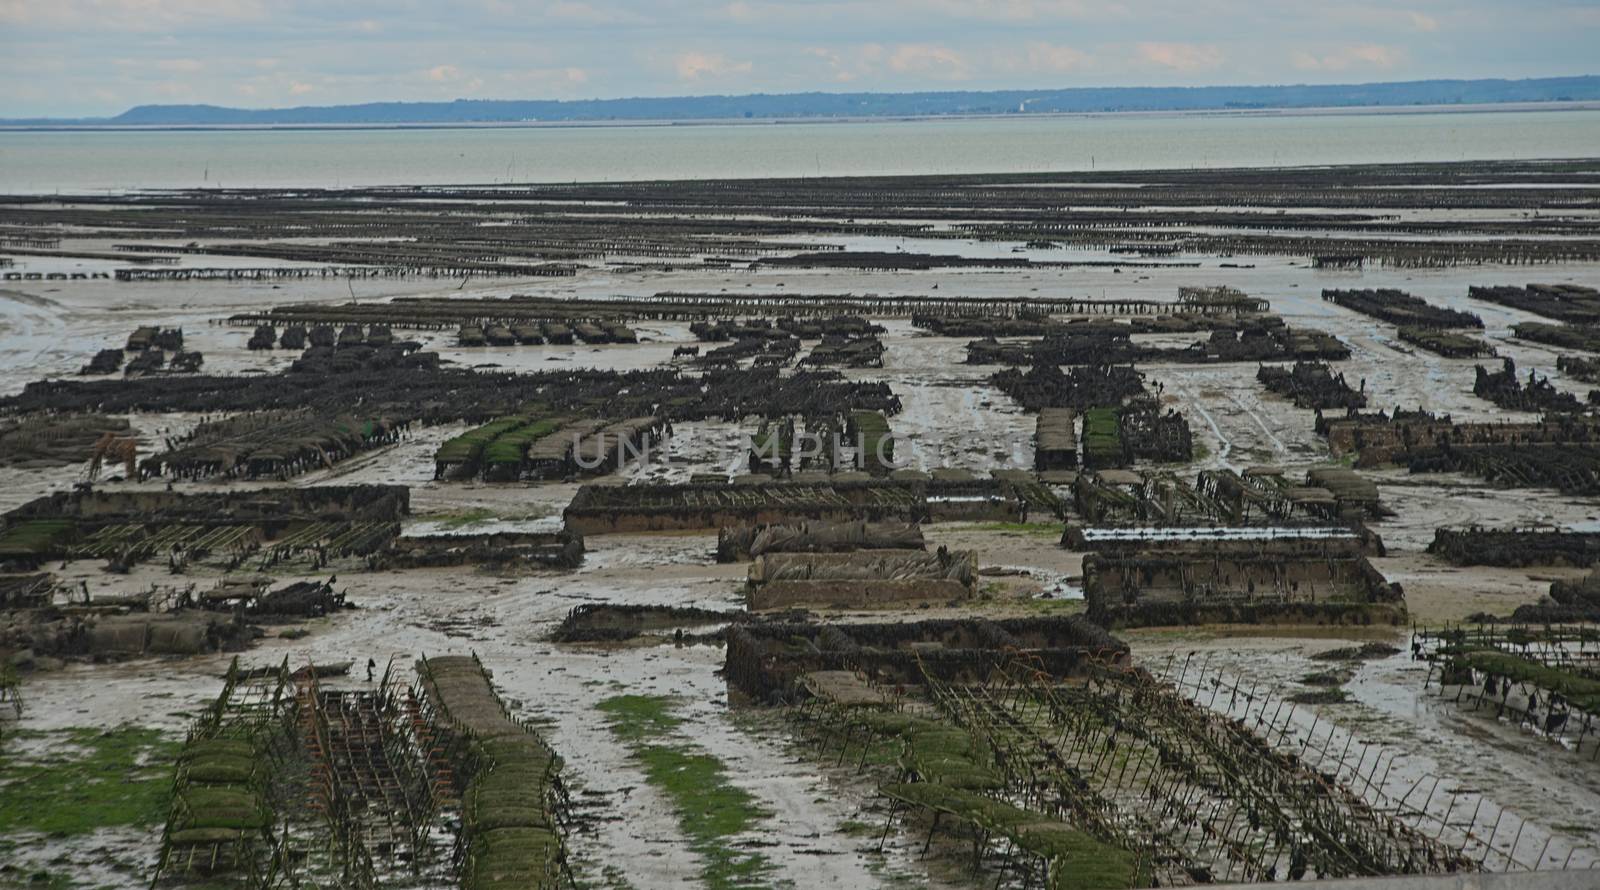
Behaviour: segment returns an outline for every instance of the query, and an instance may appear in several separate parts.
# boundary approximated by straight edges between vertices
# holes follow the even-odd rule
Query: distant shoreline
[[[1600,111],[1600,100],[1550,101],[1422,105],[1357,105],[1296,107],[997,113],[953,113],[949,114],[739,118],[564,120],[335,123],[204,124],[0,123],[0,132],[74,132],[315,131],[464,130],[755,126],[887,123],[1012,121],[1056,119],[1213,117],[1258,118],[1547,112]]]

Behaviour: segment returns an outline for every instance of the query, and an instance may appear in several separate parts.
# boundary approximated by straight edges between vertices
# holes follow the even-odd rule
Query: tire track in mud
[[[1290,457],[1291,450],[1272,430],[1256,409],[1245,402],[1227,386],[1228,381],[1207,381],[1217,385],[1206,385],[1197,390],[1198,385],[1181,376],[1170,376],[1163,383],[1174,390],[1183,398],[1185,405],[1201,418],[1219,442],[1219,450],[1212,460],[1218,465],[1237,470],[1240,465],[1233,459],[1236,451],[1242,449],[1249,452],[1253,443],[1241,444],[1238,430],[1224,431],[1224,425],[1234,426],[1227,417],[1219,422],[1214,405],[1208,410],[1205,401],[1209,397],[1214,403],[1221,402],[1231,405],[1249,421],[1246,428],[1252,427],[1261,432],[1261,437],[1249,436],[1251,440],[1265,439],[1275,457]],[[1217,394],[1209,396],[1204,395],[1202,390]]]
[[[1225,391],[1226,398],[1248,417],[1272,445],[1275,454],[1287,456],[1289,450],[1283,441],[1276,436],[1257,412],[1243,402],[1234,393]]]
[[[1233,442],[1223,432],[1213,416],[1186,385],[1180,384],[1176,388],[1186,401],[1186,405],[1201,417],[1218,441],[1219,445],[1215,460],[1220,466],[1236,470],[1237,466],[1232,461]]]
[[[0,289],[0,372],[7,374],[48,365],[61,354],[61,344],[68,329],[65,319],[66,306],[52,299],[16,290]]]

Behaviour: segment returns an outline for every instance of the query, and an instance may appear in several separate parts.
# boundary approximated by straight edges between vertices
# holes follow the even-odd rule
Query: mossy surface
[[[429,518],[435,519],[443,530],[452,531],[489,522],[497,517],[494,511],[487,508],[471,508],[452,513]]]
[[[51,553],[60,545],[71,539],[76,531],[76,523],[71,519],[52,519],[22,520],[0,531],[0,555],[11,557],[45,556]]]
[[[491,465],[520,464],[525,456],[529,445],[538,440],[554,433],[562,427],[563,421],[558,418],[546,418],[517,428],[502,434],[486,445],[483,452],[484,462]]]
[[[1121,461],[1123,449],[1120,434],[1119,412],[1113,408],[1092,408],[1085,412],[1083,440],[1086,465],[1092,465],[1098,467],[1113,466]]]
[[[683,721],[673,713],[674,701],[661,696],[623,695],[604,700],[596,707],[607,716],[612,733],[628,746],[635,760],[643,767],[648,782],[671,802],[677,821],[703,862],[701,877],[705,885],[713,890],[773,887],[773,864],[760,854],[737,851],[730,845],[731,838],[757,829],[772,814],[759,806],[752,795],[730,783],[723,761],[695,746],[678,731]]]
[[[484,448],[498,437],[527,424],[528,418],[521,416],[508,416],[492,421],[445,441],[435,452],[435,461],[442,463],[467,463],[476,462],[482,455]]]
[[[7,737],[6,750],[0,757],[0,837],[30,832],[53,836],[78,836],[104,828],[125,827],[145,828],[159,826],[165,818],[170,797],[172,769],[180,741],[154,729],[124,725],[113,729],[79,728],[49,732],[21,731]]]
[[[1510,654],[1490,651],[1470,651],[1460,657],[1475,670],[1521,682],[1525,682],[1562,695],[1573,705],[1591,713],[1600,712],[1600,681],[1592,680],[1571,672],[1551,667]]]

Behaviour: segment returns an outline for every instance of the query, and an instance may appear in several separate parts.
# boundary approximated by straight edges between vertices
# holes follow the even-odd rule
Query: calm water
[[[74,192],[145,187],[343,185],[591,181],[671,178],[1016,172],[1577,157],[1594,155],[1600,145],[1600,110],[1531,112],[1229,116],[1109,116],[812,124],[416,130],[49,132],[0,132],[0,190],[15,192]]]

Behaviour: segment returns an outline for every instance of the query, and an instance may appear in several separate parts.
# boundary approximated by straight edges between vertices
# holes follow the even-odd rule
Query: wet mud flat
[[[1274,171],[1144,172],[1130,184],[1127,173],[942,177],[927,181],[862,178],[743,182],[736,191],[715,182],[582,184],[515,187],[251,191],[249,209],[241,214],[237,193],[222,190],[79,198],[66,205],[52,198],[13,196],[7,219],[21,230],[51,230],[17,258],[122,256],[126,281],[193,278],[189,259],[242,258],[290,276],[321,274],[318,268],[355,266],[423,276],[574,276],[595,259],[665,265],[710,255],[724,262],[781,268],[857,268],[923,271],[942,267],[1049,268],[1052,260],[952,252],[941,243],[958,239],[1095,250],[1105,265],[1182,261],[1185,255],[1321,257],[1321,266],[1347,269],[1369,263],[1415,268],[1488,263],[1586,262],[1596,259],[1588,199],[1581,191],[1594,175],[1587,161],[1495,163]],[[842,236],[914,239],[929,245],[922,252],[849,249],[830,240]],[[1558,212],[1528,218],[1514,211],[1531,208]],[[403,198],[404,215],[378,209]],[[473,215],[502,217],[487,230]],[[1547,189],[1552,178],[1573,188]]]
[[[228,672],[347,666],[344,673],[288,680],[280,773],[265,785],[273,814],[293,813],[315,765],[317,726],[404,741],[429,696],[425,661],[479,690],[449,725],[451,780],[406,742],[341,782],[418,771],[415,815],[381,824],[364,812],[284,816],[291,848],[336,851],[303,867],[388,886],[463,886],[486,861],[597,886],[1038,886],[1057,865],[1111,886],[1359,873],[1351,861],[1309,858],[1263,834],[1232,852],[1139,814],[1137,803],[1175,780],[1154,751],[1238,717],[1307,770],[1327,772],[1339,807],[1405,810],[1396,837],[1444,829],[1450,848],[1373,846],[1374,872],[1466,855],[1465,868],[1588,867],[1600,801],[1592,760],[1505,714],[1527,704],[1519,686],[1506,710],[1460,707],[1411,653],[1411,624],[1436,628],[1540,604],[1555,583],[1578,583],[1590,566],[1541,560],[1481,566],[1427,551],[1442,528],[1593,530],[1600,491],[1495,473],[1464,457],[1427,465],[1319,432],[1318,408],[1263,386],[1244,331],[1315,332],[1326,367],[1373,412],[1425,411],[1464,431],[1557,423],[1557,448],[1582,447],[1588,391],[1580,340],[1527,325],[1585,325],[1581,285],[1595,285],[1596,169],[1584,162],[1141,174],[1137,197],[1112,176],[579,185],[498,189],[182,192],[59,201],[0,197],[0,222],[58,238],[17,253],[0,288],[0,417],[34,439],[61,411],[88,411],[138,454],[132,475],[108,447],[96,479],[87,470],[101,436],[51,439],[47,462],[0,466],[0,506],[9,512],[91,481],[95,499],[142,495],[267,504],[287,491],[399,485],[408,499],[364,554],[308,524],[362,522],[357,514],[237,522],[263,541],[241,564],[196,553],[180,567],[159,545],[108,572],[122,553],[64,541],[28,572],[52,577],[52,609],[78,622],[130,620],[73,600],[86,586],[108,611],[159,589],[219,590],[260,574],[267,589],[329,581],[355,609],[253,624],[243,651],[32,658],[0,689],[1,792],[73,811],[63,779],[103,766],[77,824],[0,813],[15,866],[0,883],[148,884],[184,789],[180,751],[208,710],[228,698]],[[1386,509],[1358,520],[1383,546],[1363,566],[1402,591],[1406,622],[1171,625],[1117,630],[1131,671],[1048,685],[1011,673],[1020,630],[1085,615],[1088,553],[1061,545],[1067,525],[1172,537],[1174,528],[1305,528],[1351,521],[1311,473],[1354,466]],[[766,615],[750,608],[749,563],[716,561],[721,518],[658,532],[585,533],[576,558],[566,513],[576,503],[621,503],[645,490],[775,503],[800,486],[845,493],[826,521],[877,519],[857,496],[914,504],[925,550],[976,554],[961,596]],[[1072,761],[1094,792],[1064,808],[1061,787],[1041,795],[993,756],[1049,725],[1048,709],[1078,714],[1116,699],[1158,701],[1177,718],[1098,766]],[[813,680],[811,695],[754,708],[729,690],[730,632],[791,620],[846,676]],[[1237,598],[1257,615],[1272,602],[1345,597],[1312,571],[1280,582],[1285,559],[1232,563],[1200,589],[1164,579],[1161,596]],[[861,627],[966,625],[992,648],[983,676],[918,675],[907,653],[959,646],[886,642]],[[1070,434],[1106,464],[1052,472],[1038,467],[1037,410],[994,382],[1006,370],[1032,373],[1045,405],[1075,405]],[[881,414],[892,467],[848,442],[827,465],[753,461],[752,447],[799,429],[851,438],[862,411]],[[205,355],[199,372],[79,374],[145,326],[184,329],[184,348]],[[621,449],[589,468],[584,440],[536,452],[543,430],[644,418],[659,422],[647,457]],[[511,801],[523,821],[489,828],[470,789],[477,770],[536,770],[542,791]],[[1107,390],[1079,386],[1085,326],[1127,325],[1105,357],[1138,384],[1105,405]],[[1572,398],[1505,398],[1474,383],[1503,356]],[[563,643],[552,637],[576,607],[654,616],[636,628]],[[1407,328],[1462,321],[1495,354],[1439,354]],[[1181,291],[1228,287],[1247,297],[1238,313],[1198,320]],[[707,322],[762,335],[758,348],[708,364]],[[1147,451],[1141,417],[1181,420],[1189,438],[1181,454]],[[1239,832],[1252,805],[1234,789],[1211,797],[1218,832]],[[864,325],[874,328],[870,362],[801,366],[809,355],[846,355]],[[562,533],[560,561],[484,561],[484,547],[538,552]],[[293,325],[332,327],[330,353],[283,345]],[[989,845],[950,811],[981,812],[1011,826]],[[142,506],[123,525],[195,525]],[[997,351],[974,353],[975,323],[997,333]],[[1090,449],[1086,421],[1124,441]],[[313,547],[264,558],[298,532]],[[377,558],[407,540],[408,569]],[[467,754],[503,733],[509,750]],[[889,681],[884,652],[907,671]]]

